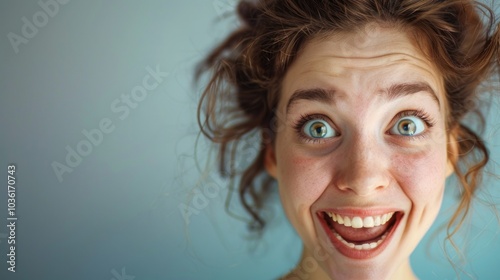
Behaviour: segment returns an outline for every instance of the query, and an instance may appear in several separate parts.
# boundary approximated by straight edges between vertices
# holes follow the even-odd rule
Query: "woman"
[[[214,71],[200,103],[199,119],[202,132],[220,146],[220,173],[234,178],[241,165],[237,145],[256,132],[261,135],[261,144],[256,157],[244,168],[239,185],[240,200],[253,219],[253,230],[262,230],[265,224],[260,211],[272,187],[271,182],[276,181],[285,214],[305,244],[300,264],[284,279],[416,279],[409,262],[410,255],[436,218],[442,201],[446,178],[454,173],[458,179],[461,196],[459,205],[448,226],[448,239],[459,229],[467,214],[472,198],[479,186],[483,167],[488,163],[488,153],[481,137],[464,123],[464,118],[471,113],[478,113],[479,85],[499,70],[500,31],[492,11],[487,6],[468,0],[383,0],[331,1],[265,0],[239,3],[238,12],[243,24],[209,55],[199,71]],[[303,268],[317,266],[305,275]]]

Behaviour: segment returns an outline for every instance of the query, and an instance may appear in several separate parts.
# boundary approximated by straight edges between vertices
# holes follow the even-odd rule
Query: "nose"
[[[383,149],[383,145],[374,139],[370,139],[366,138],[359,138],[346,144],[342,149],[342,160],[338,162],[334,184],[342,191],[355,193],[359,196],[368,196],[373,194],[388,187],[391,180],[389,169],[390,163],[390,156],[388,151]]]

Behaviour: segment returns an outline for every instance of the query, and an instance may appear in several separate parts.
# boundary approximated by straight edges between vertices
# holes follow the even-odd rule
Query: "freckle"
[[[309,158],[300,157],[296,157],[292,159],[292,163],[295,165],[309,165],[313,163],[313,160]]]

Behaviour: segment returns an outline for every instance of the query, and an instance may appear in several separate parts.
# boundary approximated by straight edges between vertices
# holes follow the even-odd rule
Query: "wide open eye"
[[[393,134],[407,136],[412,136],[417,135],[421,133],[425,130],[426,126],[425,122],[420,118],[416,116],[405,116],[398,120],[395,125],[391,128],[390,132]]]
[[[326,121],[319,119],[314,119],[309,121],[308,121],[304,124],[303,129],[304,134],[312,138],[329,138],[337,136],[338,134]]]

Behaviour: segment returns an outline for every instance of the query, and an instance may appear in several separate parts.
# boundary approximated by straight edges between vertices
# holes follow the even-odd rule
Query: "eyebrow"
[[[402,83],[391,85],[390,87],[379,92],[380,95],[384,95],[388,101],[421,92],[429,94],[436,102],[440,109],[440,102],[435,91],[432,88],[427,82],[416,82],[414,83]],[[286,111],[287,112],[300,100],[306,100],[324,103],[334,103],[335,99],[336,91],[332,89],[316,88],[310,89],[299,89],[293,93],[287,104]]]

